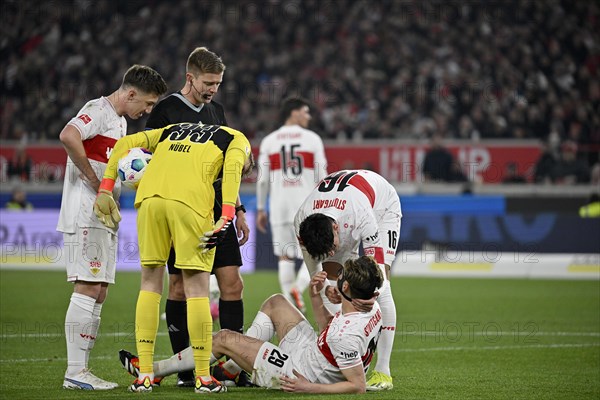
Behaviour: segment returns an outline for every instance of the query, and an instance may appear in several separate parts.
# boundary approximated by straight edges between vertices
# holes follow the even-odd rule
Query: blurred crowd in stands
[[[88,100],[108,93],[131,63],[151,65],[164,76],[173,92],[181,87],[186,57],[193,48],[204,45],[221,56],[228,68],[216,100],[224,104],[229,125],[246,133],[252,139],[259,139],[281,124],[277,119],[277,107],[282,97],[297,93],[312,100],[316,109],[315,127],[325,139],[344,141],[407,138],[429,140],[435,135],[445,139],[540,139],[549,148],[545,154],[558,164],[573,147],[579,166],[570,167],[578,176],[580,166],[586,167],[587,181],[600,149],[600,3],[596,1],[418,1],[288,0],[255,1],[171,0],[88,1],[81,0],[42,2],[5,0],[2,6],[0,128],[1,139],[55,140],[66,121]],[[541,164],[539,181],[557,181],[558,172],[547,172]],[[142,130],[145,120],[130,122],[130,131]]]

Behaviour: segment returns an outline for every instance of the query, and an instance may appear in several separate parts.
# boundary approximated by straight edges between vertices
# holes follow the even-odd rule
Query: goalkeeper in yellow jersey
[[[153,157],[145,172],[137,190],[134,206],[138,209],[137,224],[140,257],[142,266],[141,285],[136,308],[135,330],[140,372],[138,379],[131,385],[130,391],[143,392],[152,391],[154,347],[159,320],[159,306],[163,285],[164,269],[172,244],[176,254],[175,266],[183,270],[184,289],[187,300],[188,329],[195,362],[195,392],[226,392],[226,387],[210,376],[209,361],[212,348],[212,320],[209,307],[209,279],[214,257],[214,248],[235,216],[235,205],[242,177],[251,172],[253,161],[249,141],[242,133],[229,127],[191,123],[180,123],[157,129],[140,132],[120,139],[112,151],[94,206],[97,217],[107,226],[113,226],[120,221],[120,214],[111,193],[117,174],[118,160],[126,154],[130,148],[143,147],[153,152]],[[223,206],[221,218],[213,224],[214,189],[212,184],[218,179],[222,179]]]

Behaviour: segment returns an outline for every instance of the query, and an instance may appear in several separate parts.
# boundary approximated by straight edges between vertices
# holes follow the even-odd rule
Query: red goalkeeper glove
[[[223,240],[235,214],[235,207],[230,205],[223,204],[222,209],[222,215],[218,221],[213,225],[213,229],[204,233],[200,240],[199,248],[203,249],[203,253],[207,252],[218,245]]]

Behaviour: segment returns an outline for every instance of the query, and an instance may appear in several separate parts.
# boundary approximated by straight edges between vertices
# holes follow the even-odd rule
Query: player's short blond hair
[[[226,68],[220,57],[213,52],[209,51],[206,47],[197,47],[189,55],[186,67],[186,72],[196,76],[201,73],[208,73],[219,74],[224,72]]]

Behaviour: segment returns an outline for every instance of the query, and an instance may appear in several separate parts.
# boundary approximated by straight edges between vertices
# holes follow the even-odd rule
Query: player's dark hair
[[[306,106],[310,107],[311,106],[310,102],[306,99],[301,97],[289,97],[284,99],[281,105],[280,110],[280,118],[282,122],[285,122],[290,116],[292,112]]]
[[[315,260],[324,260],[334,248],[334,244],[333,219],[324,215],[324,214],[317,213],[309,216],[300,224],[299,233],[300,239],[308,252]]]
[[[186,72],[190,73],[195,76],[201,73],[206,73],[219,74],[225,71],[226,67],[221,58],[213,52],[209,51],[206,47],[198,47],[190,53],[187,61]]]
[[[343,279],[348,282],[351,294],[350,297],[360,299],[369,299],[373,297],[376,290],[382,286],[384,278],[380,269],[376,262],[372,257],[366,256],[362,256],[357,259],[346,261],[343,272]]]
[[[128,69],[123,78],[121,87],[133,87],[147,94],[154,94],[160,96],[167,92],[167,84],[159,73],[150,67],[136,64]]]

